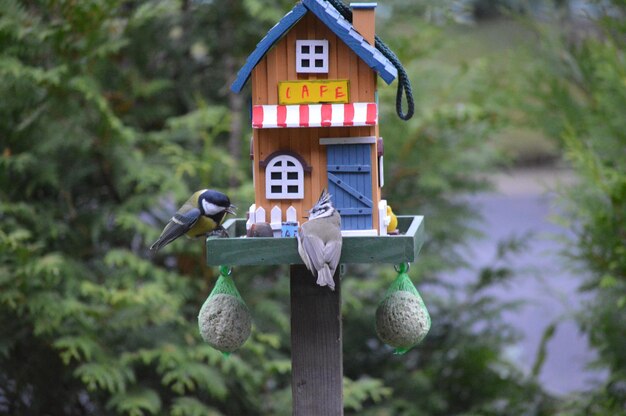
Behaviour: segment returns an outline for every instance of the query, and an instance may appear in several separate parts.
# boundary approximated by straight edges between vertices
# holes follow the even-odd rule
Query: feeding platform
[[[396,57],[384,45],[378,48],[375,33],[375,3],[351,3],[350,10],[340,2],[327,0],[300,0],[259,42],[239,71],[230,89],[239,94],[250,79],[252,136],[250,144],[255,200],[248,211],[248,219],[232,219],[223,224],[229,238],[210,237],[206,240],[207,264],[212,266],[290,265],[290,291],[293,415],[298,416],[327,416],[343,415],[343,378],[341,300],[341,283],[339,268],[334,272],[335,290],[320,286],[300,258],[297,239],[292,236],[297,225],[308,221],[307,213],[325,187],[331,195],[334,208],[339,212],[345,233],[339,263],[344,264],[395,264],[415,262],[424,241],[423,216],[398,216],[398,235],[386,235],[391,216],[382,194],[384,183],[384,141],[380,134],[377,83],[378,76],[388,84],[398,78],[400,100],[404,90],[409,101],[410,86]],[[247,225],[252,236],[254,224],[269,226],[275,237],[246,237]],[[403,115],[400,107],[397,114],[406,121],[414,110]]]
[[[207,265],[267,265],[290,264],[303,264],[297,250],[297,242],[295,237],[276,238],[268,237],[246,237],[246,219],[230,219],[223,224],[230,238],[219,238],[209,237],[206,242],[207,248]],[[340,263],[344,264],[359,263],[383,263],[394,264],[415,262],[424,241],[424,225],[423,216],[397,216],[399,235],[375,236],[349,236],[343,237],[343,245]]]

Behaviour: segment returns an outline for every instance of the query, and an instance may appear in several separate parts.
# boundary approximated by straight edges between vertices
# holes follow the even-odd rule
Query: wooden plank
[[[261,142],[262,130],[257,129],[253,129],[253,145],[254,159],[252,162],[253,175],[254,181],[253,181],[255,196],[255,204],[259,204],[262,202],[261,197],[265,195],[264,189],[265,187],[265,182],[264,173],[262,174],[259,163],[260,160],[263,160],[262,156],[261,147]]]
[[[274,105],[278,104],[278,95],[277,86],[278,74],[279,68],[283,66],[285,62],[279,61],[277,50],[276,48],[272,48],[267,54],[264,59],[266,60],[267,64],[267,75],[266,79],[267,83],[267,98],[265,104],[269,104]]]
[[[350,207],[352,208],[341,208],[337,210],[341,214],[342,218],[347,217],[345,216],[359,215],[363,215],[372,214],[373,208],[369,207],[364,207],[354,208]],[[376,228],[373,224],[372,228]],[[348,230],[344,230],[342,231],[346,231]]]
[[[353,52],[341,41],[336,41],[335,43],[337,51],[337,78],[344,79],[348,79],[350,76],[350,55],[353,55]],[[352,96],[349,97],[353,102]]]
[[[336,137],[328,137],[320,138],[319,142],[322,145],[349,144],[374,144],[377,142],[377,138],[374,136],[355,136],[343,137],[340,136]]]
[[[307,13],[303,19],[307,21],[307,35],[306,39],[315,40],[313,39],[318,39],[317,34],[318,19],[311,13]],[[308,79],[319,79],[318,75],[320,74],[314,73],[307,73]]]
[[[358,31],[361,36],[371,44],[369,45],[374,45],[375,41],[375,7],[352,7],[353,19],[353,27]]]
[[[362,98],[360,81],[359,74],[359,66],[360,58],[355,54],[346,46],[346,49],[349,62],[349,69],[350,91],[350,95],[352,102],[363,102]]]
[[[310,164],[312,163],[311,152],[311,147],[309,137],[308,129],[291,129],[290,140],[290,147],[299,154]],[[304,174],[304,198],[300,200],[296,200],[292,201],[292,205],[296,209],[298,216],[302,216],[296,220],[300,222],[304,221],[303,215],[306,215],[305,209],[310,209],[313,205],[311,190],[312,188],[312,176],[318,175],[317,168],[313,168],[311,172]]]
[[[264,57],[257,65],[254,69],[252,73],[252,89],[253,93],[252,98],[252,103],[258,105],[267,104],[267,58]]]
[[[287,79],[292,80],[297,80],[296,65],[296,49],[295,51],[296,40],[298,39],[296,29],[294,26],[281,41],[285,43],[286,53],[286,59]]]
[[[308,22],[310,19],[306,14],[295,26],[289,33],[295,33],[296,37],[296,40],[308,39]],[[302,80],[307,79],[309,74],[303,73],[296,73],[296,79]],[[293,43],[295,49],[295,41],[295,39]],[[294,51],[294,60],[295,58],[295,50]],[[294,64],[294,72],[295,70],[295,62]]]
[[[373,201],[368,198],[361,193],[357,190],[348,184],[343,180],[332,173],[328,172],[328,180],[334,182],[339,187],[354,197],[358,201],[368,207],[373,207]]]
[[[257,183],[255,187],[255,202],[258,207],[270,207],[273,202],[266,198],[266,192],[265,188],[266,180],[266,173],[265,169],[261,168],[258,161],[264,160],[272,153],[276,150],[275,146],[273,142],[272,131],[265,129],[254,129],[259,131],[259,156],[257,160],[254,160],[258,170]]]
[[[303,264],[297,250],[297,242],[295,238],[236,238],[245,235],[245,219],[229,219],[224,225],[231,238],[207,238],[207,264],[212,265],[266,265],[289,264]],[[425,238],[423,216],[398,216],[398,227],[404,235],[384,236],[352,236],[343,238],[343,247],[340,263],[344,264],[357,263],[378,263],[397,264],[403,262],[412,262],[416,260]]]
[[[268,85],[268,89],[272,88],[276,95],[276,102],[278,105],[278,85],[279,81],[285,81],[288,77],[288,69],[287,65],[288,55],[288,45],[285,38],[283,41],[278,43],[274,48],[275,53],[274,57],[276,61],[275,72],[275,80],[273,85]]]
[[[319,144],[317,133],[320,129],[306,129],[308,133],[308,139],[310,146],[310,162],[314,170],[311,175],[311,188],[310,186],[309,191],[311,202],[311,206],[305,207],[305,209],[310,209],[312,205],[317,201],[321,192],[323,186],[327,185],[322,176],[326,169],[325,163],[322,159],[322,152],[325,152],[325,149],[322,150]],[[307,221],[303,217],[300,222]]]
[[[335,291],[316,285],[314,276],[303,265],[292,265],[290,269],[292,379],[293,416],[332,416],[343,415],[343,386],[341,298],[339,268],[334,275]]]
[[[318,32],[319,39],[327,39],[329,42],[329,66],[328,79],[338,79],[338,50],[337,45],[339,41],[337,37],[332,31],[322,24],[322,28]]]
[[[328,181],[326,168],[327,166],[327,156],[326,147],[319,145],[319,137],[328,137],[330,133],[334,128],[329,127],[325,129],[320,129],[320,132],[317,137],[314,137],[313,140],[319,152],[319,164],[321,172],[320,171],[319,180],[320,186],[319,191],[314,197],[314,202],[316,202],[323,188],[328,188]]]
[[[378,140],[376,140],[376,143],[371,147],[370,152],[370,159],[372,163],[372,174],[371,178],[372,190],[372,200],[375,201],[377,207],[381,199],[381,195],[379,183],[378,156],[377,144]],[[379,223],[380,217],[378,210],[374,210],[373,217],[373,223],[375,227]],[[378,124],[375,126],[369,127],[373,134],[377,137]]]
[[[364,61],[359,59],[358,64],[359,70],[358,68],[359,88],[360,96],[359,98],[360,102],[374,102],[375,100],[376,72],[371,69]]]
[[[363,165],[329,165],[328,170],[328,172],[358,172],[356,173],[365,172],[370,172],[371,170],[371,166]]]

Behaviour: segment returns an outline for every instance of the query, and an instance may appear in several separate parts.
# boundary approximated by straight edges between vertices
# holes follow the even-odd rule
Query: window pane
[[[315,53],[318,54],[322,54],[323,52],[323,46],[319,45],[315,46]]]
[[[301,48],[301,53],[305,54],[309,54],[310,52],[310,46],[308,45],[302,45]]]
[[[292,167],[296,165],[292,162],[290,161],[287,161],[287,166],[292,166]]]
[[[297,180],[298,178],[298,173],[296,172],[288,172],[287,175],[287,179]]]
[[[321,59],[316,59],[315,62],[315,67],[320,68],[321,68],[325,65],[323,65],[323,60]]]
[[[287,187],[287,192],[291,194],[298,193],[298,186],[294,185],[291,185]]]
[[[310,67],[310,60],[308,59],[302,59],[301,61],[301,65],[303,68],[307,68]]]
[[[281,193],[282,190],[280,185],[274,185],[272,186],[271,187],[271,192],[274,193]]]
[[[281,172],[271,172],[271,179],[274,180],[280,180],[282,179],[282,175]]]

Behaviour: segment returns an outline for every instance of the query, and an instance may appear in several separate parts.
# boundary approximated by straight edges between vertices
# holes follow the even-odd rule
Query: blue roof
[[[274,44],[286,34],[309,10],[318,18],[355,53],[371,68],[376,71],[388,85],[397,77],[397,70],[389,60],[373,46],[366,41],[342,15],[329,3],[325,0],[302,0],[274,26],[258,44],[256,48],[249,56],[245,64],[240,70],[231,87],[232,92],[239,93],[249,78],[253,69]]]

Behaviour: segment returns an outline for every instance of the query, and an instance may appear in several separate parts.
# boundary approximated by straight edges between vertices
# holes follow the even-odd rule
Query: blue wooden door
[[[372,199],[372,173],[370,144],[338,144],[336,145],[327,145],[328,190],[332,196],[333,203],[340,213],[342,221],[342,230],[359,230],[372,229],[373,204]]]

